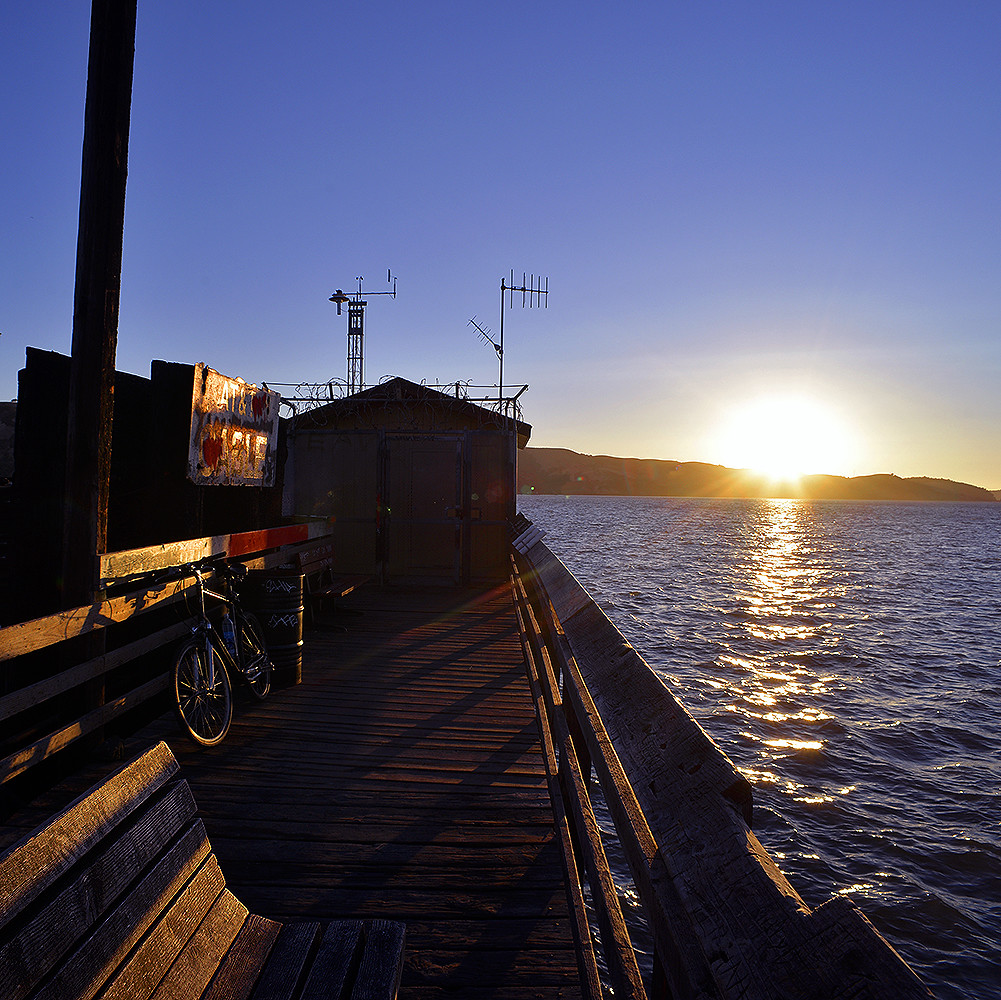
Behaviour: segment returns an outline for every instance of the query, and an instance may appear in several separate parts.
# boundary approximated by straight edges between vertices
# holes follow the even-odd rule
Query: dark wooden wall
[[[277,483],[272,487],[240,486],[197,486],[186,478],[194,366],[154,361],[149,378],[116,372],[107,550],[117,551],[184,539],[254,530],[281,523],[282,472],[284,465],[284,432],[279,447]],[[61,354],[28,348],[25,368],[20,373],[16,424],[12,558],[14,599],[3,616],[8,622],[37,617],[59,609],[65,486],[67,402],[71,359]]]

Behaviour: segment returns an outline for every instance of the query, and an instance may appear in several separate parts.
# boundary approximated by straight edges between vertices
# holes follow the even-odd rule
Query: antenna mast
[[[508,284],[502,276],[500,287],[501,294],[500,307],[500,319],[499,342],[495,343],[487,337],[494,346],[499,358],[499,373],[498,404],[502,406],[503,394],[504,330],[505,294],[507,292],[509,308],[513,306],[515,292],[521,292],[523,309],[527,304],[529,308],[543,305],[548,309],[548,276],[543,287],[543,276],[527,275],[524,271],[521,285],[515,285],[514,273],[512,268]]]
[[[352,297],[345,294],[340,288],[328,299],[337,305],[337,314],[341,316],[343,303],[348,303],[347,373],[348,393],[353,394],[364,389],[364,314],[367,300],[363,299],[362,285],[364,278],[358,276],[358,292]],[[370,292],[369,295],[391,295],[395,300],[397,288],[396,278],[388,269],[387,274],[387,283],[392,283],[392,290]]]

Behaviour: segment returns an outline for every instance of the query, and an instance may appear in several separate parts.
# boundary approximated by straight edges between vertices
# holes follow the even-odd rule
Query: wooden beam
[[[109,721],[165,690],[170,686],[170,678],[165,673],[110,702],[97,707],[70,724],[18,750],[0,761],[0,784],[26,771],[82,737],[99,729]]]
[[[0,722],[17,714],[98,677],[135,658],[189,634],[191,630],[190,622],[180,622],[167,627],[139,640],[15,691],[0,698]]]
[[[113,623],[123,621],[154,606],[183,600],[186,589],[194,584],[193,577],[171,584],[132,593],[112,599],[100,600],[87,607],[74,608],[52,615],[0,629],[0,662],[103,628]]]
[[[195,582],[193,576],[165,584],[146,587],[107,599],[100,599],[89,605],[74,608],[0,629],[0,662],[124,621],[155,606],[178,601]],[[326,529],[326,522],[232,535],[224,535],[108,554],[101,563],[118,571],[134,567],[126,576],[176,565],[199,558],[184,559],[185,554],[225,552],[232,538],[245,550],[250,536],[257,539],[256,543],[303,537],[299,545],[309,544]],[[250,569],[274,569],[293,557],[297,545],[289,545],[277,552],[241,562]]]
[[[615,995],[646,1000],[646,995],[608,861],[603,848],[600,832],[572,741],[552,663],[522,581],[516,575],[514,586],[523,638],[531,653],[543,697],[543,705],[554,744],[559,748],[558,793],[565,807],[589,881],[592,902],[597,916],[603,948]]]
[[[577,955],[581,990],[585,1000],[599,1000],[603,995],[581,878],[559,781],[559,768],[554,741],[540,679],[539,653],[526,624],[527,601],[521,601],[520,581],[515,576],[515,592],[519,599],[515,603],[515,610],[523,643],[528,678],[536,713],[544,755],[555,829],[559,837],[565,874],[571,927]]]
[[[92,601],[97,582],[96,556],[105,550],[110,473],[115,357],[117,340],[129,133],[136,25],[136,0],[93,0],[84,133],[67,436],[67,467],[63,562],[63,608]]]
[[[108,553],[100,557],[100,578],[103,586],[137,575],[197,561],[206,557],[226,555],[234,558],[288,545],[306,542],[329,535],[330,525],[324,520],[246,532],[219,535],[173,542],[136,549]]]

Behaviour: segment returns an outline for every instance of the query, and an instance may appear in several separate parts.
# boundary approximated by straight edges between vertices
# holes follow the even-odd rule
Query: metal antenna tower
[[[502,404],[503,394],[504,330],[505,292],[508,298],[508,308],[513,307],[515,292],[522,292],[522,306],[534,307],[543,305],[548,309],[548,276],[543,287],[543,276],[527,275],[524,271],[521,285],[515,285],[514,273],[512,268],[509,283],[502,277],[500,285],[501,296],[500,305],[500,319],[499,342],[494,344],[499,360],[500,369],[499,376],[498,403]],[[494,343],[488,336],[489,342]]]
[[[363,277],[358,276],[358,290],[353,297],[345,294],[340,288],[328,299],[337,305],[337,314],[341,316],[343,303],[348,304],[347,375],[348,393],[353,394],[364,389],[364,311],[368,303],[363,297],[362,287]],[[367,295],[391,295],[395,300],[397,289],[396,278],[389,269],[387,275],[387,283],[392,283],[391,290],[371,292]]]

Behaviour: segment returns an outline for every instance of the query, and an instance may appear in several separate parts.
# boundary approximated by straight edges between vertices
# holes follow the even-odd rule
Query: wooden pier
[[[169,715],[128,741],[129,757],[162,738],[170,745],[192,790],[230,889],[253,911],[276,919],[374,917],[402,920],[408,929],[401,998],[471,997],[579,997],[577,961],[569,923],[560,848],[554,825],[539,734],[509,585],[494,592],[370,589],[351,595],[350,607],[363,613],[338,615],[347,632],[318,627],[306,636],[302,685],[278,691],[262,705],[241,703],[228,738],[218,749],[198,749],[186,741]]]
[[[352,918],[403,922],[407,929],[402,998],[602,997],[608,983],[621,998],[767,1000],[776,997],[893,1000],[931,995],[843,893],[811,910],[794,890],[751,830],[751,787],[531,529],[518,539],[515,576],[493,590],[364,588],[349,595],[347,608],[307,633],[301,685],[278,690],[264,703],[243,703],[224,744],[208,750],[189,745],[167,713],[128,738],[122,757],[133,758],[163,739],[177,756],[230,889],[252,913],[288,922]],[[131,704],[155,706],[167,678],[133,677],[141,686],[25,745],[0,762],[14,777],[39,771],[106,716],[114,720]],[[652,938],[652,968],[642,975],[621,908],[622,885],[613,879],[592,804],[596,776]],[[0,712],[15,717],[32,692],[55,698],[92,676],[128,667],[136,650],[167,639],[170,629],[0,697]],[[74,780],[39,796],[0,830],[0,863],[12,844],[114,768],[106,761],[85,765],[79,752]],[[38,650],[118,615],[115,598],[96,612],[83,608],[1,631],[9,649]],[[185,590],[145,590],[127,601],[134,617],[179,601]],[[173,548],[149,558],[175,559]]]

